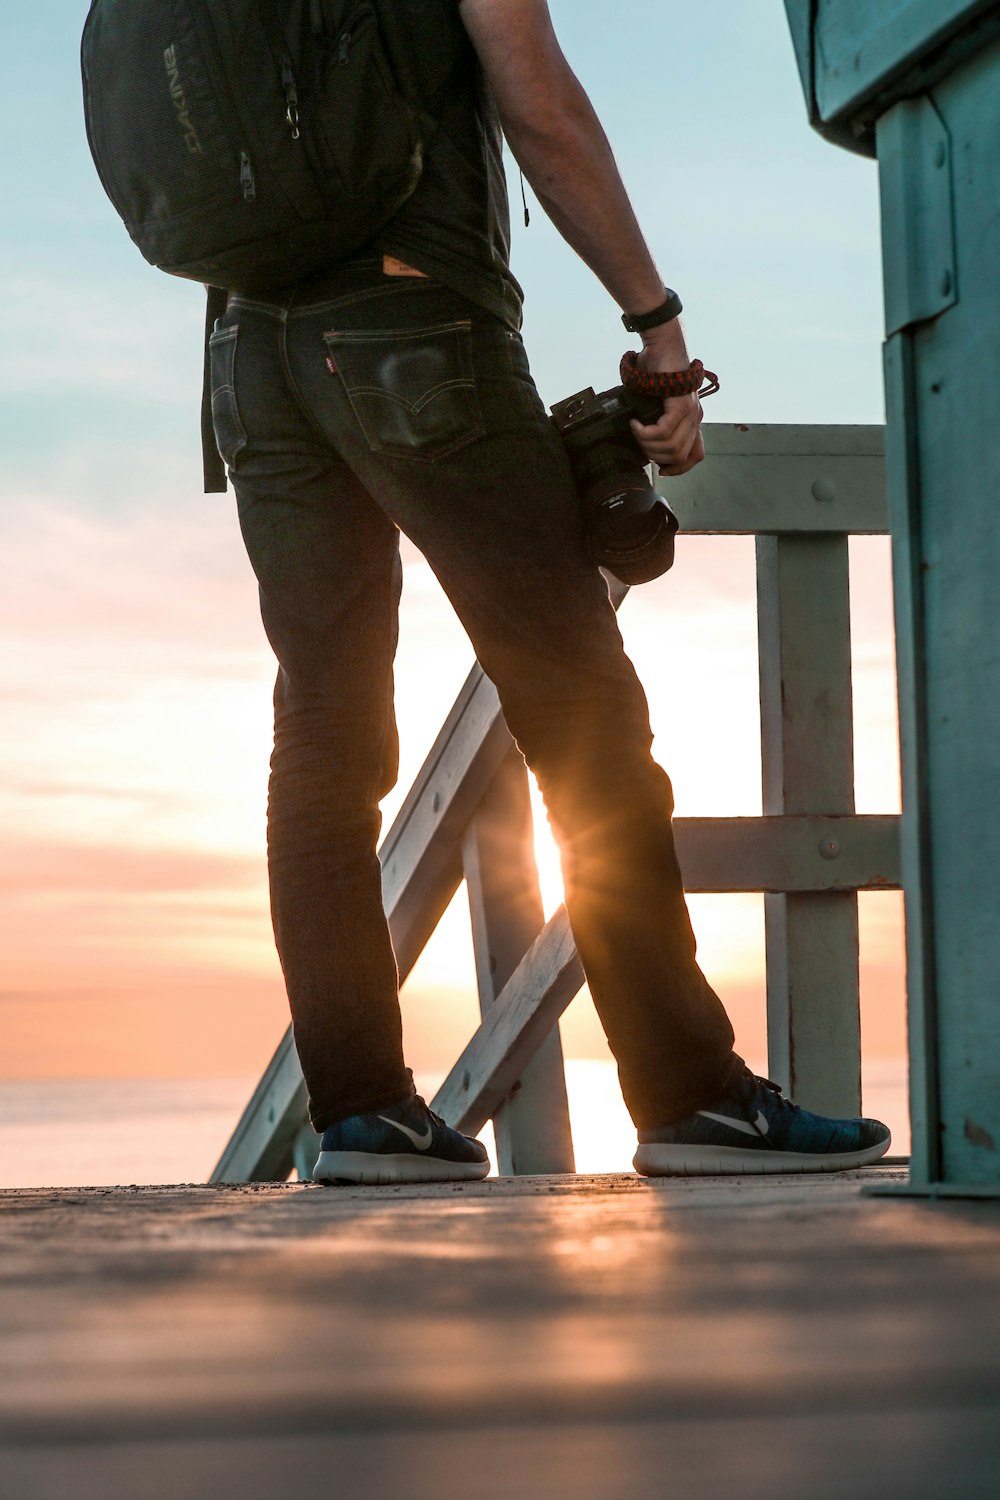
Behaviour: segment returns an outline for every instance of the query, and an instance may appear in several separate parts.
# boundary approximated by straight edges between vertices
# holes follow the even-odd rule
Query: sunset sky
[[[255,1076],[288,1022],[267,912],[263,824],[273,671],[231,498],[200,493],[198,420],[203,304],[198,289],[147,269],[105,199],[91,164],[80,117],[77,48],[87,0],[45,0],[33,7],[4,6],[0,32],[11,69],[2,95],[4,224],[0,231],[3,555],[1,692],[6,711],[2,750],[2,1077],[14,1078]],[[875,166],[826,146],[809,132],[779,0],[722,0],[700,8],[659,0],[551,0],[563,46],[602,116],[663,276],[683,294],[689,345],[723,380],[705,415],[714,422],[879,423],[882,419],[880,270]],[[753,548],[749,539],[682,539],[673,573],[629,596],[621,616],[627,646],[649,691],[658,756],[673,776],[679,814],[760,812]],[[624,342],[616,307],[535,209],[527,232],[515,216],[515,270],[527,290],[525,338],[547,404],[586,384],[612,385]],[[470,648],[422,559],[408,547],[397,686],[403,747],[400,784],[384,805],[387,827],[472,662]],[[888,544],[878,539],[853,543],[859,811],[898,810]],[[467,919],[456,903],[404,994],[411,1064],[424,1074],[444,1071],[476,1021]],[[700,897],[692,902],[705,968],[731,1008],[743,1047],[763,1066],[763,920],[759,897]],[[866,1038],[873,1058],[904,1051],[899,897],[862,898]],[[563,1027],[567,1050],[578,1058],[606,1056],[587,1000],[576,1001]],[[557,899],[551,855],[541,855],[548,896]]]

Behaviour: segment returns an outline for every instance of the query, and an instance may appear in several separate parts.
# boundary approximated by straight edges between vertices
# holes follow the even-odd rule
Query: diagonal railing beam
[[[564,906],[560,908],[539,935],[492,1006],[432,1101],[432,1108],[456,1128],[474,1135],[494,1116],[585,980]]]

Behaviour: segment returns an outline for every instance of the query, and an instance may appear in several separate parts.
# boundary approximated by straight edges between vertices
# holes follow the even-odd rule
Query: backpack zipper
[[[240,131],[249,150],[244,153],[235,139],[230,139],[231,167],[239,160],[240,168],[240,191],[246,191],[242,155],[246,153],[250,166],[250,176],[254,179],[253,161],[251,153],[261,131],[261,121],[253,112],[251,106],[237,94],[230,79],[223,59],[232,44],[231,28],[224,26],[220,32],[220,22],[212,12],[222,13],[222,7],[197,6],[189,8],[195,23],[195,31],[202,47],[209,78],[215,91],[224,99],[234,118],[240,122]],[[272,174],[270,188],[294,215],[297,211],[296,202],[280,176]],[[253,189],[256,198],[256,185],[254,180]]]
[[[255,184],[251,161],[247,151],[242,151],[240,161],[240,184],[244,199],[248,202],[253,202],[255,198]]]
[[[290,59],[285,55],[281,60],[282,78],[285,93],[286,107],[286,119],[289,126],[293,140],[298,140],[300,136],[297,87]]]

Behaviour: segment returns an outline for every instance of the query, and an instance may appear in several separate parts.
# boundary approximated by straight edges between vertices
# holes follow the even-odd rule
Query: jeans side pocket
[[[233,325],[212,334],[209,341],[209,349],[213,426],[217,447],[225,463],[232,469],[240,452],[247,442],[247,436],[240,417],[235,390],[235,363],[239,325]]]
[[[471,324],[466,320],[421,329],[336,331],[324,335],[332,366],[342,381],[353,410],[371,451],[396,457],[432,461],[444,458],[483,435],[485,429],[474,377]]]

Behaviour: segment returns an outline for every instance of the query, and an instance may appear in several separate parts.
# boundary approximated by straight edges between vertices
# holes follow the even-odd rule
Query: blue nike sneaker
[[[480,1143],[451,1128],[417,1095],[381,1109],[353,1116],[328,1127],[323,1134],[319,1156],[312,1175],[316,1182],[375,1185],[439,1181],[480,1180],[490,1172],[487,1152]]]
[[[639,1131],[639,1144],[632,1164],[637,1172],[646,1176],[831,1172],[859,1167],[876,1161],[887,1151],[892,1137],[886,1125],[866,1118],[836,1119],[815,1115],[783,1098],[779,1086],[746,1070],[726,1094],[699,1111],[667,1126]]]

